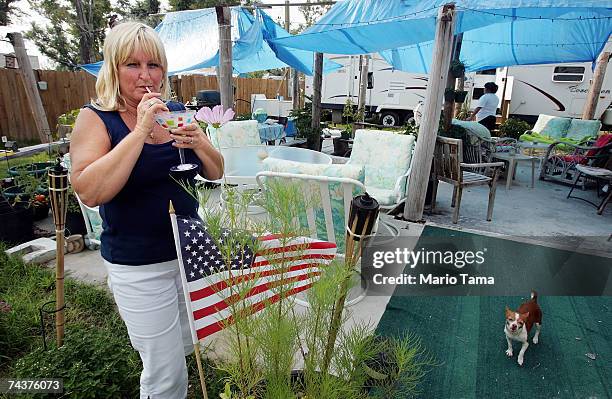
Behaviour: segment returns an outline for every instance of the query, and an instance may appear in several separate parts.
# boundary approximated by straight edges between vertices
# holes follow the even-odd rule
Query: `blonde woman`
[[[107,35],[103,50],[104,62],[96,83],[97,98],[81,110],[73,132],[70,152],[72,163],[71,183],[83,202],[90,206],[99,206],[104,228],[101,238],[101,254],[108,272],[108,282],[128,331],[132,345],[140,354],[143,364],[140,391],[140,398],[185,398],[187,390],[187,374],[185,357],[193,349],[170,221],[168,215],[168,204],[171,199],[178,214],[197,215],[197,202],[168,176],[169,168],[179,163],[177,147],[185,149],[186,162],[197,164],[201,175],[212,180],[222,177],[222,158],[196,123],[169,132],[155,122],[154,115],[169,108],[160,98],[168,98],[167,60],[161,40],[152,28],[138,22],[126,22],[116,25]]]

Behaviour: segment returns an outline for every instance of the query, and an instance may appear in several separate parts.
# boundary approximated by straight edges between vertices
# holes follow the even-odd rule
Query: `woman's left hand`
[[[208,138],[197,123],[192,123],[176,129],[172,129],[170,132],[170,137],[176,141],[172,145],[179,148],[186,148],[195,149],[200,147],[206,143],[210,143]]]

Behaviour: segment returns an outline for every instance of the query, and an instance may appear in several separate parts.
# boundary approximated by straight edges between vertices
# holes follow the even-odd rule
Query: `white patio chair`
[[[350,208],[350,204],[354,196],[365,192],[365,187],[360,181],[345,177],[318,176],[303,174],[265,171],[257,174],[257,182],[265,196],[269,179],[279,181],[283,184],[297,184],[303,194],[304,202],[303,214],[296,221],[296,228],[306,230],[311,238],[324,240],[335,243],[337,247],[337,256],[341,258],[345,257],[346,237],[346,230]],[[355,304],[365,297],[365,289],[346,302],[347,307]],[[309,306],[307,302],[297,297],[296,302],[303,306]],[[329,165],[328,167],[337,168],[343,165]],[[356,267],[360,271],[360,261]],[[376,224],[373,233],[375,234]]]
[[[354,165],[360,165],[364,167],[365,178],[364,183],[368,194],[377,200],[382,210],[388,212],[405,200],[410,170],[411,161],[415,143],[415,137],[411,135],[404,135],[386,131],[358,129],[355,133],[351,154],[347,164]],[[399,236],[399,229],[381,219],[381,223],[395,236]]]
[[[213,145],[218,149],[230,147],[239,147],[251,145],[262,145],[258,127],[258,122],[255,120],[246,120],[242,121],[229,121],[218,129],[215,129],[209,126],[207,129],[207,133]]]

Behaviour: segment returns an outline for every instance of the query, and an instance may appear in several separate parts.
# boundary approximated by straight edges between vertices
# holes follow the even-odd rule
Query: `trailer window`
[[[496,69],[487,69],[485,70],[481,70],[476,72],[476,74],[481,75],[496,75]]]
[[[584,78],[585,67],[579,66],[559,66],[554,68],[552,80],[556,82],[583,82]]]

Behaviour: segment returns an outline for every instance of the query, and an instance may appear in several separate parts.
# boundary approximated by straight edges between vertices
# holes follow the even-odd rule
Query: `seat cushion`
[[[217,148],[238,147],[250,145],[260,145],[261,141],[258,128],[258,124],[256,120],[246,120],[244,121],[230,121],[218,129],[216,129],[209,125],[207,131],[213,145]]]
[[[541,114],[538,119],[532,131],[538,133],[543,136],[547,136],[553,138],[561,138],[566,136],[572,120],[568,118],[558,117]]]
[[[392,132],[360,129],[356,131],[349,163],[353,165],[364,165],[365,179],[364,183],[369,191],[373,189],[394,190],[399,178],[409,171],[415,140],[413,135],[402,135]],[[405,179],[399,191],[405,192]],[[395,197],[401,194],[396,191]]]
[[[578,142],[581,142],[588,138],[596,137],[601,127],[601,122],[596,120],[588,120],[572,119],[566,137],[568,139],[574,140]]]
[[[380,206],[387,206],[396,205],[398,198],[398,193],[394,190],[383,189],[372,187],[367,187],[366,185],[366,190],[369,195],[375,199],[376,199]]]

